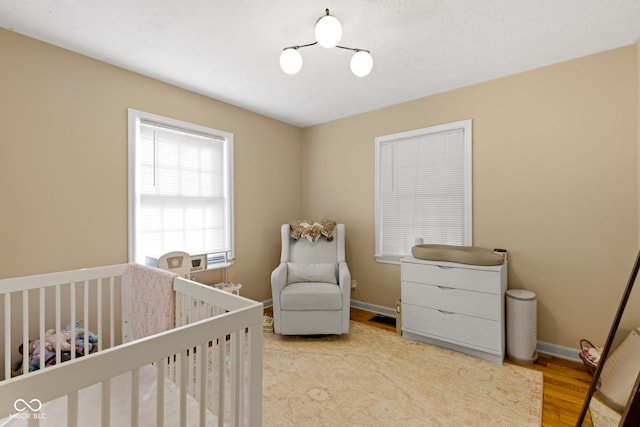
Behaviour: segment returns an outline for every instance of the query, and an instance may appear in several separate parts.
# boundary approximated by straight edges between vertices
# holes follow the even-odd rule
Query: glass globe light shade
[[[371,72],[373,65],[373,61],[372,57],[369,52],[360,50],[355,53],[351,59],[350,64],[351,69],[354,75],[361,77],[367,76]]]
[[[288,74],[293,75],[297,73],[301,70],[303,63],[302,57],[298,50],[294,48],[287,48],[281,53],[280,60],[280,65],[283,71]]]
[[[340,23],[337,18],[327,14],[318,20],[315,26],[315,36],[318,44],[326,48],[333,48],[339,43],[342,35],[342,28]]]

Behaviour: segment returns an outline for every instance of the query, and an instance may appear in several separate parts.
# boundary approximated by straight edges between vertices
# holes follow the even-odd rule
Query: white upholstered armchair
[[[349,332],[350,308],[350,288],[351,276],[345,260],[344,224],[337,224],[332,233],[332,241],[320,236],[316,242],[311,242],[306,238],[292,239],[290,225],[285,223],[281,227],[281,236],[282,244],[280,264],[271,274],[274,322],[274,332],[286,335],[344,334]]]

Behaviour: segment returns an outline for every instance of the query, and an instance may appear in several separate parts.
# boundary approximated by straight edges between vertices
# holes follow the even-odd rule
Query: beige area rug
[[[498,366],[492,363],[433,346],[404,340],[394,333],[351,321],[351,332],[345,336],[309,337],[294,337],[265,333],[263,384],[263,426],[539,426],[541,422],[543,377],[540,372],[508,364]]]

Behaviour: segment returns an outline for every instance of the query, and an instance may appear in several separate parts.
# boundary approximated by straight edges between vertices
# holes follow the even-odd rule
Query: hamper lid
[[[528,290],[522,289],[510,289],[506,291],[507,298],[508,297],[519,300],[533,300],[536,298],[536,294],[533,292]]]

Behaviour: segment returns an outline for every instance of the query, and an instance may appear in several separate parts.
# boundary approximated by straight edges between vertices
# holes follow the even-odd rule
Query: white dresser
[[[436,345],[501,364],[505,354],[505,317],[504,300],[507,283],[507,263],[496,266],[480,266],[438,261],[428,261],[409,257],[401,260],[401,311],[402,331],[404,338]]]

